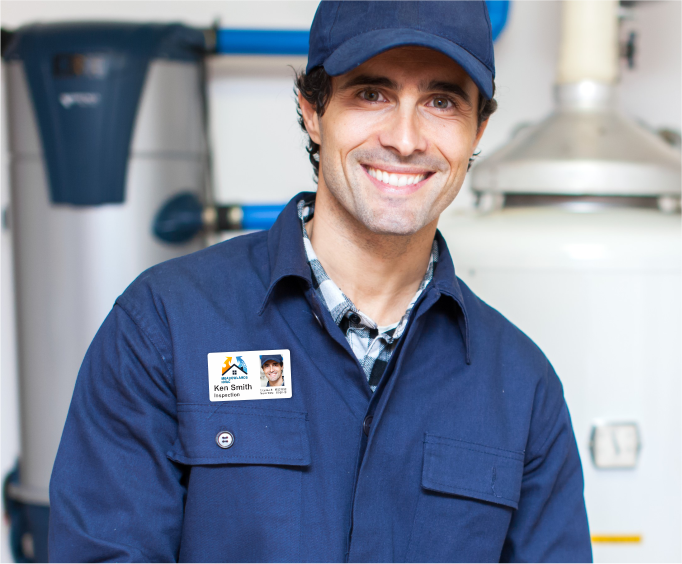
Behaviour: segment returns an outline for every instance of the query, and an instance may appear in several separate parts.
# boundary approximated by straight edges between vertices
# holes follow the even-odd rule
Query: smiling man
[[[409,318],[410,310],[432,277],[439,251],[435,236],[439,216],[457,195],[476,147],[496,103],[485,98],[467,72],[449,56],[422,46],[400,46],[380,53],[337,77],[330,77],[324,67],[309,67],[309,72],[297,78],[301,124],[309,136],[309,148],[318,179],[317,194],[299,202],[307,255],[317,282],[325,283],[317,294],[328,307],[337,323],[341,326],[367,374],[371,389],[375,389]],[[380,9],[379,5],[365,4],[368,9]]]
[[[309,137],[308,150],[318,181],[317,192],[296,195],[269,231],[240,237],[145,271],[117,301],[90,348],[81,368],[51,482],[50,557],[56,561],[585,561],[591,560],[581,466],[561,385],[546,357],[526,336],[472,293],[456,276],[447,245],[437,230],[438,217],[455,198],[495,105],[493,47],[485,2],[401,2],[322,2],[312,24],[308,67],[297,79],[300,122]],[[246,366],[258,354],[269,381],[283,378],[271,350],[287,353],[286,395],[228,393],[211,397],[212,357],[220,379],[220,363],[237,353],[246,364],[240,382],[252,377]],[[226,265],[241,265],[225,277]]]
[[[277,387],[284,386],[283,365],[283,360],[282,355],[260,355],[261,364],[261,368],[266,377],[266,382],[265,387]]]

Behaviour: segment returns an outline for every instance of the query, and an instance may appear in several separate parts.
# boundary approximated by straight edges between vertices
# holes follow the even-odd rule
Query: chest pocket
[[[425,434],[420,498],[418,502],[413,529],[406,557],[406,561],[499,561],[500,555],[513,510],[518,508],[524,465],[524,453],[499,449],[474,443]]]
[[[180,557],[181,561],[300,561],[300,536],[302,480],[311,462],[306,413],[231,404],[217,405],[178,405],[179,437],[167,457],[185,466],[187,489]],[[222,445],[231,444],[228,449],[220,447],[216,438],[225,432],[230,433],[234,440],[223,441]]]

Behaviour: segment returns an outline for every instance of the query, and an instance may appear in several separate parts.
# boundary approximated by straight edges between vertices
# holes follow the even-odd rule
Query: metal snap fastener
[[[369,436],[370,429],[373,418],[373,417],[374,416],[370,415],[364,419],[363,424],[363,431],[366,436]]]
[[[355,324],[359,324],[361,321],[361,320],[360,316],[356,313],[355,312],[350,315],[350,321]]]
[[[234,445],[234,437],[232,433],[228,431],[222,431],[217,434],[215,439],[217,444],[220,448],[227,449]]]

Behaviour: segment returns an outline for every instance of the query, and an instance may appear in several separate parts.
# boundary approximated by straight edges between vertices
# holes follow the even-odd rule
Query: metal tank
[[[440,228],[449,245],[458,275],[487,303],[498,310],[534,340],[551,361],[561,379],[571,415],[585,476],[585,496],[596,562],[679,562],[681,518],[680,401],[682,367],[680,363],[682,260],[680,216],[644,208],[619,206],[608,207],[582,201],[576,208],[527,202],[487,214],[442,217]]]
[[[89,23],[31,25],[15,32],[3,54],[6,63],[11,187],[10,226],[13,234],[20,386],[21,448],[19,471],[9,485],[7,502],[12,512],[12,547],[16,558],[31,557],[26,551],[26,533],[33,535],[33,559],[45,562],[49,480],[78,371],[88,346],[118,295],[147,267],[201,248],[203,242],[196,238],[186,243],[166,243],[153,234],[153,219],[164,203],[181,192],[195,194],[202,202],[208,178],[203,72],[204,34],[180,25]]]
[[[448,243],[459,275],[483,300],[503,313],[542,348],[560,376],[570,410],[585,477],[585,496],[596,562],[679,562],[681,558],[682,498],[681,422],[682,258],[680,203],[680,152],[657,136],[618,112],[615,91],[617,75],[617,1],[564,3],[562,45],[556,91],[556,111],[541,123],[521,130],[510,142],[472,170],[472,187],[478,195],[478,209],[473,213],[443,215],[439,226]]]

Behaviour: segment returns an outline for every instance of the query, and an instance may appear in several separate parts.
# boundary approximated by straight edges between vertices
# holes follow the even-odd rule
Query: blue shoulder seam
[[[126,315],[138,328],[144,337],[146,337],[152,345],[157,354],[167,368],[169,382],[174,383],[174,378],[172,364],[161,352],[157,342],[143,326],[143,322],[127,308],[121,303],[121,297],[115,301],[114,307],[118,306]]]

